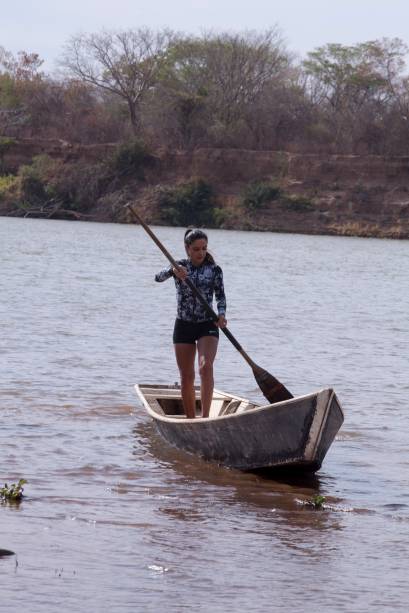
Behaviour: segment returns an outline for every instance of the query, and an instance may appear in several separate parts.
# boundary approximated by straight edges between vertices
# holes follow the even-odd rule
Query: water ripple
[[[25,496],[20,505],[1,504],[1,548],[15,551],[15,556],[1,557],[3,608],[47,612],[51,602],[62,602],[69,612],[96,611],[226,611],[285,609],[341,611],[406,610],[409,593],[405,569],[409,539],[409,462],[406,458],[409,417],[407,406],[407,274],[403,263],[409,258],[409,242],[237,232],[210,231],[211,246],[224,271],[232,331],[253,358],[286,383],[295,395],[334,385],[345,408],[346,420],[319,472],[314,476],[283,477],[269,473],[246,473],[218,468],[164,445],[136,399],[132,385],[139,381],[175,382],[179,377],[172,352],[171,329],[175,300],[173,283],[153,284],[153,274],[167,264],[139,227],[0,218],[0,342],[1,378],[0,480],[10,483],[26,477]],[[222,339],[216,366],[216,386],[259,401],[261,394],[245,361]],[[173,254],[183,253],[182,228],[156,228]],[[306,504],[317,495],[325,496],[324,508],[317,511]]]

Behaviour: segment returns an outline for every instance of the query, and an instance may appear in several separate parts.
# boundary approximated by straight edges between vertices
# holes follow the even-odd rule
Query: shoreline
[[[308,236],[321,236],[336,237],[361,238],[385,240],[409,240],[409,235],[396,235],[387,231],[383,232],[377,229],[372,232],[366,228],[356,229],[350,230],[346,228],[339,231],[325,231],[291,230],[278,230],[265,227],[266,228],[233,227],[228,227],[223,225],[218,227],[211,226],[205,230],[215,230],[236,231],[261,233],[268,232],[278,234],[296,234]],[[55,221],[68,221],[92,223],[117,223],[123,225],[139,225],[134,222],[115,221],[88,217],[86,218],[71,218],[67,215],[55,216],[47,217],[43,215],[18,215],[12,214],[6,215],[0,213],[0,218],[31,219],[41,219]],[[176,226],[155,221],[148,224],[157,227],[177,227],[184,228],[187,226]]]

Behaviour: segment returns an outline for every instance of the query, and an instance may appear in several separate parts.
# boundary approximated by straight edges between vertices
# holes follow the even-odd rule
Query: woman
[[[222,271],[207,250],[208,241],[207,236],[201,229],[188,229],[184,238],[185,248],[188,258],[178,261],[179,270],[170,267],[155,275],[155,281],[162,282],[173,276],[177,292],[177,317],[174,328],[173,339],[177,363],[181,378],[181,390],[184,409],[187,418],[194,418],[196,410],[194,383],[195,375],[194,363],[197,347],[199,370],[201,381],[201,395],[202,417],[208,417],[213,394],[213,364],[217,350],[219,334],[218,327],[223,328],[228,324],[225,318],[226,308]],[[218,314],[218,322],[212,322],[204,307],[184,281],[188,277],[198,289],[211,307],[215,294]]]

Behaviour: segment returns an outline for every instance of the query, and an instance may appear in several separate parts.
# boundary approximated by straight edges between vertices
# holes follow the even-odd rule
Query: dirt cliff
[[[157,194],[160,187],[177,185],[200,178],[212,185],[217,199],[217,205],[224,213],[222,227],[234,229],[371,236],[397,238],[409,238],[409,157],[395,157],[343,155],[296,154],[279,151],[257,151],[230,149],[202,149],[191,151],[159,151],[150,157],[144,168],[143,177],[128,175],[106,182],[104,190],[87,209],[86,213],[72,216],[97,221],[128,221],[122,205],[129,200],[133,200],[150,222],[162,223]],[[45,154],[67,166],[74,163],[93,164],[106,159],[117,147],[113,144],[81,146],[58,141],[30,141],[13,142],[2,154],[0,161],[4,174],[17,172],[23,164],[29,164],[36,155]],[[243,192],[250,182],[272,182],[279,187],[281,196],[253,210],[243,207]],[[12,205],[0,195],[0,215],[21,215],[26,213]]]

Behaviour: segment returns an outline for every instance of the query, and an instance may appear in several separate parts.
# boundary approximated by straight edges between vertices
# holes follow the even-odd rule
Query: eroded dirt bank
[[[334,234],[399,238],[409,238],[409,157],[297,154],[277,151],[255,151],[231,149],[198,149],[191,152],[184,151],[172,152],[160,151],[147,157],[138,172],[111,177],[100,185],[94,199],[84,208],[56,207],[23,207],[10,194],[0,193],[0,214],[18,216],[24,215],[122,222],[128,221],[124,204],[132,200],[150,223],[165,223],[158,202],[158,194],[162,188],[176,186],[200,178],[212,186],[218,207],[223,213],[220,224],[223,228],[270,231]],[[96,168],[112,155],[117,146],[113,144],[83,146],[57,141],[26,140],[13,143],[1,155],[2,175],[17,173],[22,165],[27,165],[39,155],[46,155],[59,162],[60,168],[68,169],[75,165]],[[273,183],[280,188],[280,196],[251,211],[243,205],[243,194],[249,184],[256,181]]]

